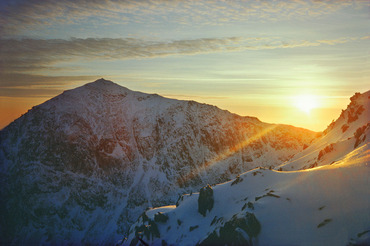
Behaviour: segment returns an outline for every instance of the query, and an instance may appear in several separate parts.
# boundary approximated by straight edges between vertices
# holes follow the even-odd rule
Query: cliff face
[[[208,183],[213,184],[230,180],[238,174],[259,166],[273,167],[290,158],[313,140],[316,134],[307,130],[284,125],[276,125],[264,123],[253,117],[242,117],[212,106],[189,101],[180,101],[133,91],[102,79],[66,92],[34,108],[0,132],[1,218],[1,240],[8,243],[48,243],[52,244],[83,243],[109,244],[121,238],[124,233],[146,207],[176,202],[179,194],[196,190]]]

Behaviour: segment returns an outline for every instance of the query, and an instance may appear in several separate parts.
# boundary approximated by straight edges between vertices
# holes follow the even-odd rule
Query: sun
[[[316,95],[306,94],[304,95],[300,95],[295,97],[294,103],[297,108],[303,111],[307,114],[310,114],[311,110],[318,107],[319,105],[319,101],[317,96]]]

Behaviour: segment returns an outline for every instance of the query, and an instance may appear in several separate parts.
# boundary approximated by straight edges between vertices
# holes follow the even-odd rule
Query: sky
[[[322,132],[349,103],[349,98],[355,93],[369,91],[370,65],[370,0],[334,0],[330,1],[308,0],[277,1],[189,0],[185,1],[149,0],[27,0],[1,1],[0,2],[0,130],[31,108],[67,90],[101,78],[105,78],[130,89],[183,100],[191,100],[214,105],[240,115],[257,117],[263,122],[288,124]]]

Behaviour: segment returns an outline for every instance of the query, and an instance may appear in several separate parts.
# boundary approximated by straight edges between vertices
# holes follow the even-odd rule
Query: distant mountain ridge
[[[216,107],[191,101],[181,101],[133,91],[106,80],[101,79],[64,93],[32,109],[0,132],[0,141],[1,219],[1,242],[19,244],[74,244],[110,244],[118,240],[146,207],[157,206],[175,202],[180,194],[198,190],[207,183],[216,184],[235,178],[239,174],[259,166],[274,167],[290,158],[314,140],[316,133],[292,126],[263,123],[254,117],[242,117]]]

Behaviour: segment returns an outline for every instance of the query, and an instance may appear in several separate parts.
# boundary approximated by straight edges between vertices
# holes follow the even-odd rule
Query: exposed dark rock
[[[243,181],[243,179],[239,177],[241,176],[239,175],[238,175],[235,180],[231,183],[231,187],[232,186],[239,183]]]
[[[318,155],[318,161],[321,160],[324,155],[331,152],[332,150],[333,152],[334,146],[336,144],[329,144],[331,145],[327,145],[324,149],[320,150],[319,154]]]
[[[357,148],[361,143],[365,141],[366,137],[365,133],[368,128],[370,128],[370,123],[368,123],[368,124],[361,127],[357,129],[355,133],[354,132],[354,136],[356,140],[355,145],[354,143],[354,148]]]
[[[155,214],[154,217],[154,221],[159,223],[163,223],[167,222],[168,218],[168,215],[165,214],[161,212],[159,212]]]
[[[195,225],[197,226],[190,226],[189,230],[190,232],[200,227],[198,226],[200,225]]]
[[[211,186],[209,185],[207,185],[200,190],[198,201],[198,212],[204,216],[206,216],[206,212],[212,210],[214,203],[213,190]]]
[[[206,246],[215,245],[213,246],[230,245],[236,246],[240,245],[249,246],[253,245],[253,238],[257,238],[261,230],[261,226],[259,222],[253,213],[246,212],[244,217],[240,218],[234,215],[231,220],[227,221],[223,227],[219,228],[219,234],[214,230],[208,237],[198,244],[200,246]],[[245,238],[245,232],[249,238]]]
[[[320,228],[326,225],[332,221],[332,219],[325,219],[324,221],[317,225],[317,228]]]
[[[344,124],[344,126],[343,124],[341,128],[343,133],[350,127],[346,124]]]
[[[140,226],[136,226],[135,229],[135,237],[137,238],[142,236],[142,237],[147,239],[145,240],[152,240],[156,238],[160,238],[160,233],[158,229],[158,227],[155,221],[154,221],[147,217],[145,211],[139,219],[142,223]]]

